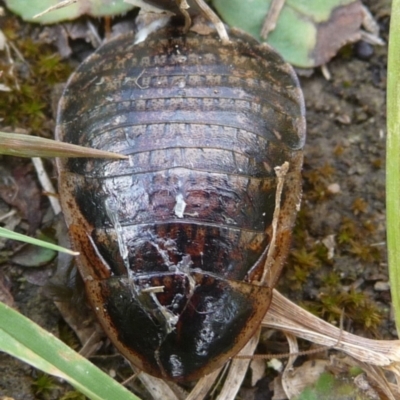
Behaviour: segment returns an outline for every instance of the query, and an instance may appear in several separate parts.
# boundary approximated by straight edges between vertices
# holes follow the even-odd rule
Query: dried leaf
[[[322,65],[329,61],[344,44],[360,40],[362,35],[361,26],[363,22],[364,10],[361,2],[357,0],[312,0],[308,1],[298,0],[286,0],[276,22],[276,28],[268,35],[267,42],[279,52],[286,60],[294,65],[307,68]],[[271,6],[272,0],[255,0],[246,2],[241,0],[213,0],[213,4],[223,19],[231,26],[240,28],[262,41],[261,33],[265,18]]]
[[[32,234],[39,226],[42,218],[41,201],[41,191],[38,186],[36,178],[31,165],[27,163],[23,163],[19,160],[10,158],[5,167],[0,169],[0,174],[2,178],[0,184],[0,197],[8,204],[16,208],[22,217],[29,222],[29,228],[28,235]]]
[[[57,253],[56,251],[41,247],[33,245],[26,245],[17,253],[11,258],[11,261],[16,264],[25,267],[41,267],[47,264],[53,260]]]
[[[282,377],[282,385],[288,398],[297,397],[306,387],[314,385],[322,374],[324,373],[329,362],[326,360],[312,360],[304,362],[300,367],[295,368],[288,373]]]
[[[0,302],[4,303],[10,307],[14,307],[14,299],[12,295],[10,290],[11,286],[11,283],[6,275],[1,272],[0,273]]]
[[[261,378],[265,375],[266,365],[265,360],[257,359],[253,359],[250,364],[251,374],[251,386],[254,387]]]
[[[400,381],[400,340],[374,340],[361,337],[341,330],[318,318],[290,301],[280,294],[278,291],[274,290],[271,306],[263,321],[262,325],[268,327],[281,330],[285,332],[289,332],[293,335],[321,345],[334,348],[348,354],[360,363],[367,365],[375,371],[379,371],[382,375],[382,368],[393,372],[399,383]],[[396,389],[391,388],[392,391],[399,392],[398,386]]]

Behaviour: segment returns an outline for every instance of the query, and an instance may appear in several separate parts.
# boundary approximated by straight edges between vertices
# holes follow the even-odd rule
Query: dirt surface
[[[304,168],[304,197],[293,240],[293,248],[278,289],[297,303],[302,305],[334,324],[339,324],[341,312],[344,311],[344,328],[361,336],[379,339],[394,339],[396,334],[391,312],[391,298],[389,293],[385,236],[385,161],[386,117],[385,100],[387,53],[387,46],[373,47],[373,54],[367,55],[369,47],[348,45],[328,66],[332,79],[328,82],[317,69],[310,77],[300,77],[306,101],[308,131]],[[65,328],[62,318],[52,301],[42,295],[42,288],[53,271],[54,264],[32,268],[21,267],[9,260],[21,245],[5,241],[0,241],[0,299],[14,306],[25,315],[56,335],[60,337],[60,324]],[[10,219],[1,220],[2,224],[23,233],[33,234],[38,227],[51,226],[51,211],[46,197],[41,194],[33,169],[29,161],[19,159],[15,161],[3,156],[0,160],[0,217],[14,209],[17,213]],[[50,388],[38,390],[38,379],[40,373],[4,354],[0,354],[0,398],[8,396],[17,400],[26,400],[39,398],[59,399],[72,388],[54,379]],[[387,42],[390,0],[364,1],[380,24],[382,38]],[[43,115],[41,134],[49,137],[53,124],[51,119],[50,92],[46,92],[47,104],[41,111]],[[42,28],[28,26],[18,21],[10,24],[21,28],[15,39],[17,45],[21,34],[31,35],[37,39]],[[0,127],[33,131],[21,121],[10,124],[0,107]],[[243,398],[268,399],[268,391],[261,382],[257,391],[252,389],[250,398],[245,389],[242,393]],[[118,376],[126,366],[120,356],[107,362],[105,369],[118,369]],[[51,163],[47,163],[51,176],[55,176]],[[5,63],[5,54],[0,52],[0,62]],[[25,67],[17,64],[18,73]],[[5,18],[15,20],[7,14]],[[0,92],[0,97],[8,95]]]
[[[304,198],[293,245],[298,251],[303,245],[309,250],[314,250],[316,268],[309,268],[310,275],[299,285],[293,282],[294,296],[299,300],[313,300],[319,297],[327,274],[337,274],[340,281],[338,285],[347,291],[350,287],[370,295],[383,313],[383,322],[378,335],[391,335],[393,327],[389,321],[390,292],[378,290],[383,285],[375,283],[388,281],[385,244],[385,178],[386,102],[385,98],[387,49],[383,47],[374,47],[374,53],[369,59],[362,59],[357,46],[342,49],[342,53],[327,65],[333,78],[328,82],[317,70],[311,78],[301,78],[307,109],[307,143],[305,149],[304,176]],[[311,261],[297,256],[291,258],[286,268],[286,278],[290,280],[295,274],[296,265],[301,265],[303,261]],[[333,258],[322,254],[318,244],[329,239],[329,235],[334,235]],[[371,2],[370,9],[378,15],[388,10],[388,3]],[[381,18],[382,36],[387,41],[388,16]],[[323,245],[327,249],[332,245]]]
[[[344,309],[347,329],[353,330],[359,334],[385,338],[393,337],[394,327],[390,319],[390,295],[388,290],[383,290],[388,279],[385,240],[385,176],[386,102],[385,98],[387,49],[383,47],[374,47],[374,55],[364,60],[359,45],[348,48],[344,48],[338,57],[331,61],[328,66],[332,79],[328,82],[318,71],[310,78],[301,78],[307,109],[307,138],[304,167],[304,197],[293,244],[295,250],[286,268],[286,280],[291,288],[289,296],[300,302],[321,301],[321,304],[311,305],[311,309],[322,313],[332,322],[338,322],[338,313],[333,310],[334,305]],[[380,19],[383,38],[387,41],[388,20],[386,12],[388,8],[387,2],[369,2],[370,9],[376,16],[386,15]],[[366,303],[358,304],[349,298],[338,299],[341,293],[364,293]],[[368,319],[367,315],[360,319],[360,313],[380,313],[381,324]],[[303,256],[303,249],[315,254],[315,260]],[[374,307],[369,308],[369,300],[373,301]],[[324,252],[329,249],[334,252],[330,255]],[[301,269],[302,273],[295,271]]]

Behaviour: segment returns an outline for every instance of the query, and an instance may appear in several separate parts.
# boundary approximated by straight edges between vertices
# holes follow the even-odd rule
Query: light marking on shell
[[[108,197],[105,202],[105,207],[107,215],[111,222],[114,227],[117,237],[118,245],[120,253],[122,259],[128,275],[131,275],[128,254],[129,254],[127,246],[127,241],[124,235],[122,227],[118,217],[118,211],[120,207],[117,200],[111,197]]]
[[[176,197],[176,203],[174,208],[174,212],[177,217],[179,218],[183,218],[185,209],[187,204],[184,200],[183,197],[183,196],[180,192]]]

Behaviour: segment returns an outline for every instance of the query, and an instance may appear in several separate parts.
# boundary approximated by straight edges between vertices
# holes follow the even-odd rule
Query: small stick
[[[289,162],[285,162],[280,166],[274,168],[276,173],[278,182],[277,183],[276,195],[275,200],[275,207],[273,216],[272,227],[272,236],[264,268],[263,274],[261,280],[261,285],[265,282],[267,274],[270,270],[271,265],[275,262],[274,257],[276,244],[276,240],[280,210],[280,206],[283,188],[285,177],[289,169]]]
[[[223,45],[225,45],[231,42],[230,41],[227,31],[223,23],[220,19],[210,7],[206,4],[204,0],[195,0],[198,6],[201,10],[204,16],[210,20],[214,25],[219,35]]]
[[[41,158],[36,157],[32,157],[32,161],[37,173],[38,178],[44,191],[48,193],[57,193],[45,170]],[[61,214],[61,209],[59,201],[56,196],[47,196],[53,209],[55,215]]]
[[[273,0],[266,16],[264,20],[263,25],[260,32],[260,35],[262,39],[266,40],[269,33],[275,29],[278,20],[281,12],[286,0]]]
[[[183,29],[184,33],[187,33],[188,32],[190,28],[192,23],[190,15],[188,11],[187,11],[190,7],[187,3],[187,1],[185,0],[176,0],[176,1],[178,5],[179,9],[183,15],[185,20],[185,24]]]

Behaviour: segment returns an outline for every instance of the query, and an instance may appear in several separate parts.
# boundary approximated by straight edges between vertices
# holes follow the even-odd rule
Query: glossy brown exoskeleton
[[[211,372],[237,353],[255,332],[268,308],[275,284],[288,251],[292,227],[300,200],[301,188],[300,176],[305,130],[303,97],[293,70],[270,48],[237,31],[230,31],[231,44],[222,45],[217,34],[202,36],[192,33],[185,35],[167,29],[152,34],[145,42],[134,45],[134,35],[120,37],[105,44],[82,64],[70,79],[59,105],[57,136],[59,140],[128,155],[130,160],[122,161],[79,159],[59,160],[59,187],[62,204],[74,248],[79,251],[78,266],[85,283],[89,300],[102,326],[113,343],[133,364],[152,375],[176,381],[192,380]],[[276,204],[277,180],[274,169],[287,161],[290,167],[284,182],[283,191]],[[272,225],[274,212],[277,226]]]

